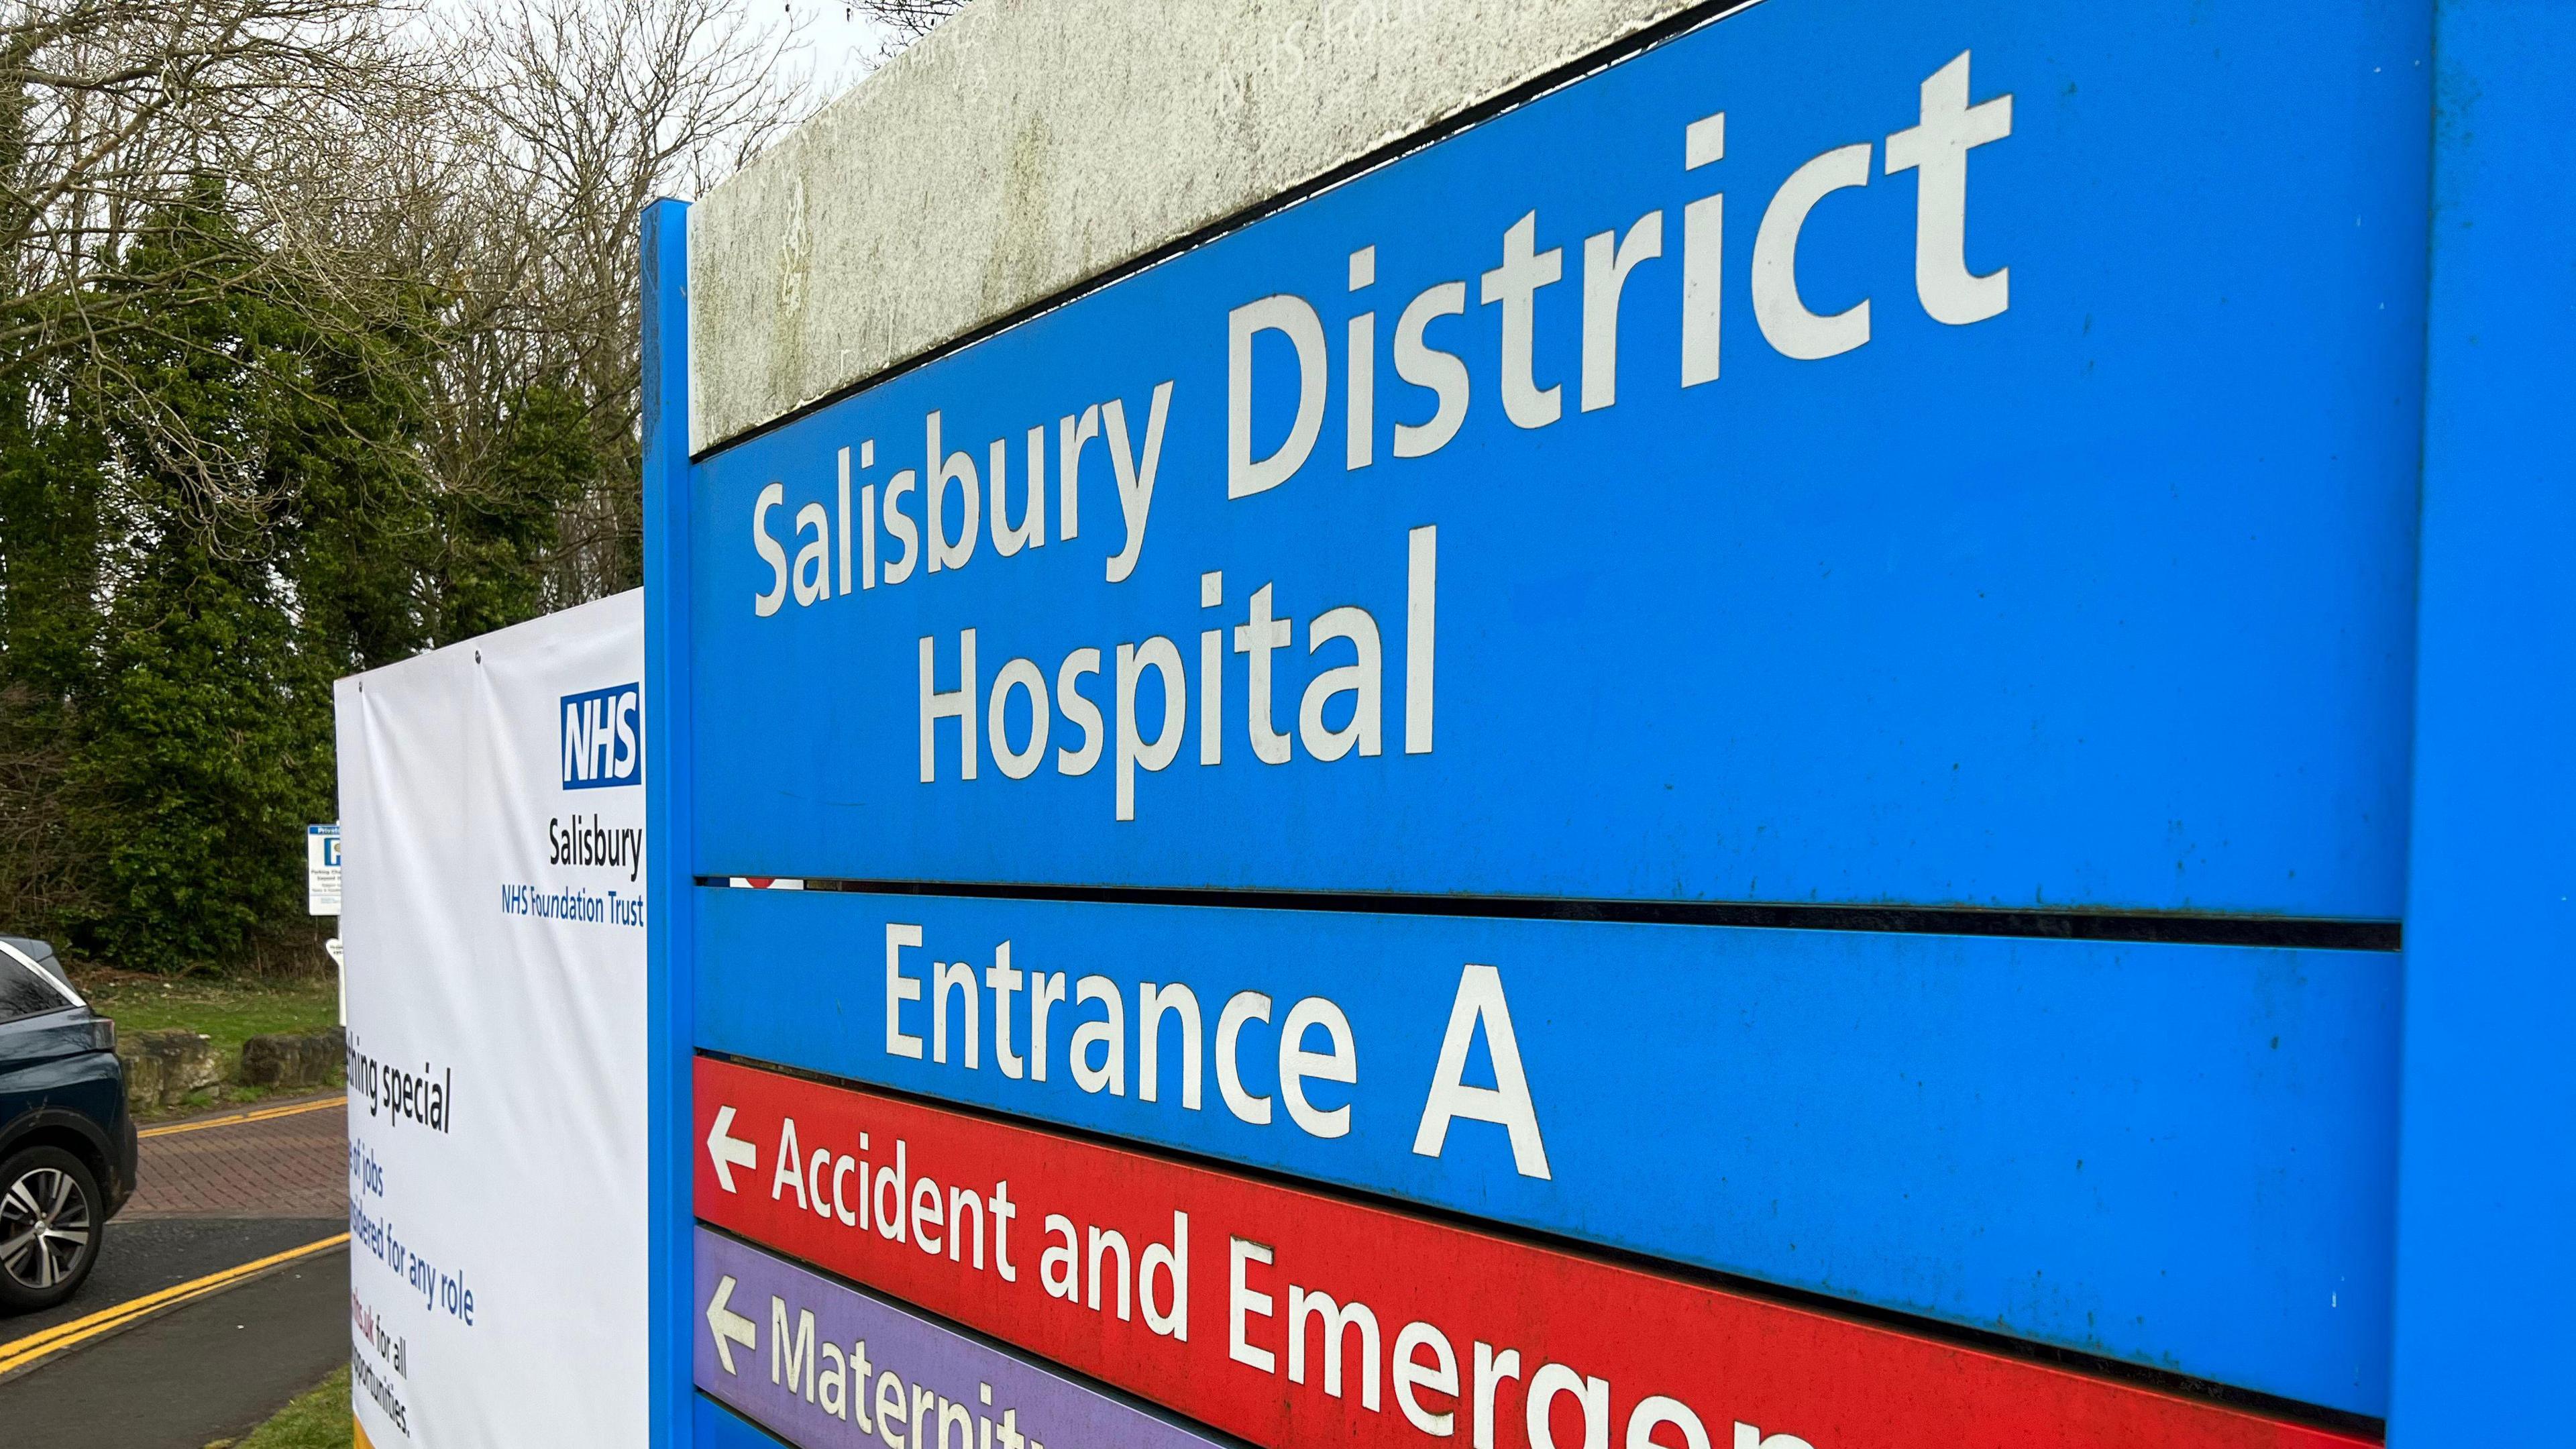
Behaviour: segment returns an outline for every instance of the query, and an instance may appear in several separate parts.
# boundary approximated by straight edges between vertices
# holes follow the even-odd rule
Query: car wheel
[[[76,1291],[96,1260],[101,1222],[101,1197],[94,1173],[77,1157],[56,1147],[37,1147],[15,1154],[0,1166],[0,1311],[27,1312],[56,1306]]]

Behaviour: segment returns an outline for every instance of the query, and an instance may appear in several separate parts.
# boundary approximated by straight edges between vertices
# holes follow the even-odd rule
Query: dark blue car
[[[58,1305],[76,1290],[96,1261],[102,1225],[130,1198],[136,1181],[137,1136],[126,1105],[124,1071],[116,1055],[114,1023],[95,1014],[70,985],[48,943],[0,935],[0,1315],[31,1311]]]

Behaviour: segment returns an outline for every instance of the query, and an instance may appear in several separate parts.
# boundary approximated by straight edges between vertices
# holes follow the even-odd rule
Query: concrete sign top
[[[690,451],[703,451],[1238,214],[1694,7],[1685,0],[1557,0],[1543,7],[1490,0],[1334,0],[1281,7],[1275,0],[980,0],[709,195],[690,211]]]

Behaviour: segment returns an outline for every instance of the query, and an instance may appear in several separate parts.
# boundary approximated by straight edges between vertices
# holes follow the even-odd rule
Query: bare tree
[[[116,297],[147,289],[177,305],[295,278],[289,293],[329,307],[368,309],[386,297],[381,230],[365,220],[382,212],[391,171],[352,158],[380,138],[412,135],[432,75],[423,55],[399,40],[400,11],[373,0],[10,0],[0,14],[0,358],[20,375],[51,367],[79,374],[87,393],[129,413],[127,434],[202,482],[210,505],[245,502],[258,488],[236,458],[194,436],[127,367],[129,332],[152,324]],[[134,244],[143,228],[197,196],[219,200],[231,224],[231,246],[138,260]]]
[[[794,31],[754,29],[724,0],[501,0],[468,20],[454,48],[478,59],[465,79],[464,147],[473,157],[470,185],[452,198],[446,219],[455,280],[454,344],[439,372],[441,429],[433,444],[436,472],[453,489],[480,487],[514,401],[540,385],[574,390],[588,408],[601,465],[597,482],[560,515],[551,602],[566,605],[632,584],[640,561],[638,223],[643,206],[659,194],[691,195],[727,175],[810,108]]]
[[[857,0],[856,9],[888,27],[894,41],[889,50],[898,50],[917,40],[963,9],[967,0]]]
[[[10,451],[0,478],[0,916],[25,921],[134,922],[137,888],[158,900],[147,958],[208,962],[308,924],[281,906],[273,870],[234,869],[207,840],[263,830],[327,778],[330,674],[631,585],[640,573],[637,244],[641,208],[655,195],[703,190],[805,112],[795,35],[742,20],[730,0],[479,0],[481,11],[417,14],[406,0],[0,0],[0,444]],[[177,803],[146,762],[180,748],[226,782]],[[158,855],[111,844],[149,836]]]
[[[483,486],[491,420],[538,381],[576,391],[593,411],[603,482],[566,511],[556,603],[576,602],[632,580],[639,543],[631,466],[637,413],[636,226],[641,207],[658,193],[693,194],[729,172],[808,107],[792,31],[754,27],[724,0],[496,0],[440,26],[394,0],[0,0],[0,367],[77,373],[82,393],[120,410],[157,465],[197,478],[210,511],[268,506],[257,458],[193,432],[129,366],[147,316],[117,300],[148,289],[169,307],[260,288],[358,333],[378,319],[408,324],[428,294],[446,354],[434,374],[440,424],[421,461],[455,490]],[[141,229],[194,195],[218,197],[230,224],[225,245],[137,261]]]

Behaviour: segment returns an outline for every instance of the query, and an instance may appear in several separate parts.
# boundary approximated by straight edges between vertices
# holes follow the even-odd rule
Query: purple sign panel
[[[1230,1441],[1193,1432],[974,1339],[702,1227],[696,1234],[694,1381],[698,1388],[797,1446],[902,1449],[1081,1449],[1111,1445],[1129,1449],[1201,1449]]]

